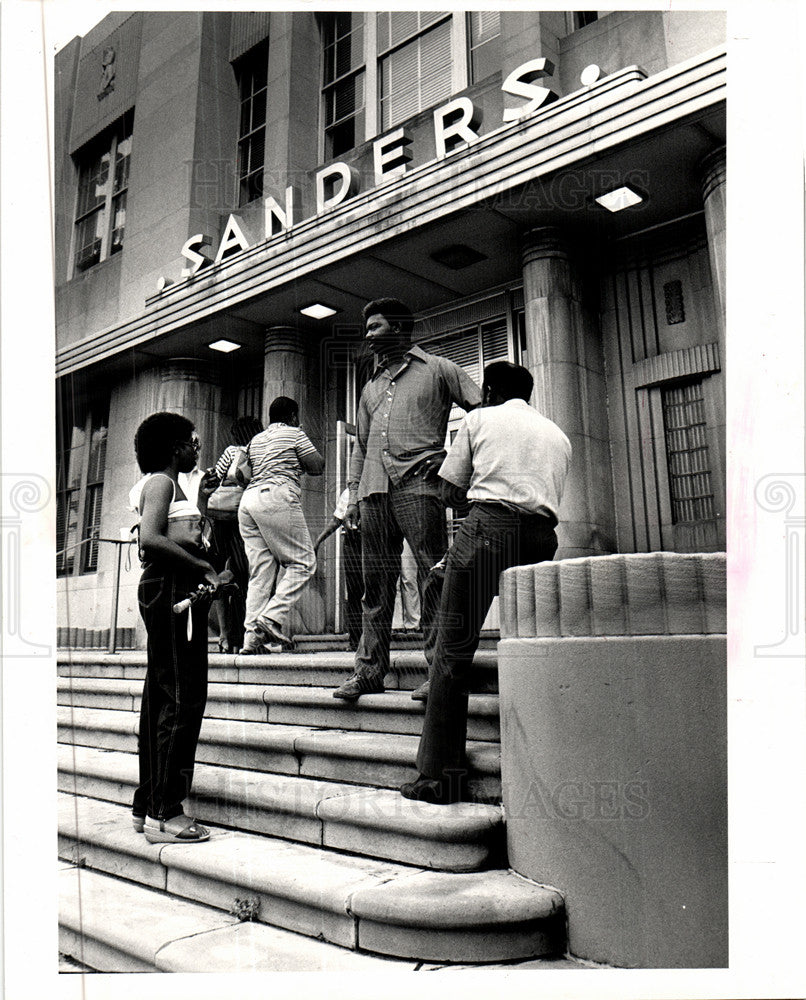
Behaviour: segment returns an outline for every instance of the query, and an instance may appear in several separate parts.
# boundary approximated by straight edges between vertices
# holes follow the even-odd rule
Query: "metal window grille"
[[[702,381],[664,388],[662,394],[666,445],[673,523],[689,523],[712,519],[715,515]]]

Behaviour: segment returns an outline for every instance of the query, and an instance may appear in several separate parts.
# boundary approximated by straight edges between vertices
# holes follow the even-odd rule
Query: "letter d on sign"
[[[341,162],[336,162],[316,173],[316,193],[317,215],[340,204],[347,198],[358,192],[360,186],[358,173],[355,169]],[[332,185],[332,194],[328,197],[328,187]]]

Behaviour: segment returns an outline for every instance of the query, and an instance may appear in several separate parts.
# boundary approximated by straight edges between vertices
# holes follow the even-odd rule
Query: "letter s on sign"
[[[182,278],[189,278],[196,274],[200,268],[210,263],[209,259],[197,251],[194,247],[212,246],[212,238],[203,234],[197,234],[188,239],[181,249],[182,256],[189,261],[191,266],[183,268],[181,272]]]
[[[554,72],[554,66],[545,56],[523,64],[508,75],[501,88],[505,93],[530,99],[527,104],[519,108],[504,109],[502,116],[503,122],[512,122],[532,113],[545,104],[550,103],[559,98],[556,93],[546,88],[535,85],[534,81],[540,78],[552,76]]]

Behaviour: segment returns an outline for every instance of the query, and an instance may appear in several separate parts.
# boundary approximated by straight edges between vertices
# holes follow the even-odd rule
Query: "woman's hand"
[[[199,498],[203,497],[208,498],[217,488],[219,484],[219,479],[213,468],[205,470],[202,478],[199,483],[198,492]]]

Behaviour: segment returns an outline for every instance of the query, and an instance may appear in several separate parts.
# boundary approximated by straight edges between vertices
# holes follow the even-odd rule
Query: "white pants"
[[[247,488],[239,506],[239,525],[249,565],[250,574],[246,602],[245,631],[254,633],[261,624],[270,620],[283,631],[290,610],[315,572],[316,560],[311,539],[298,498],[290,487],[282,485]]]

